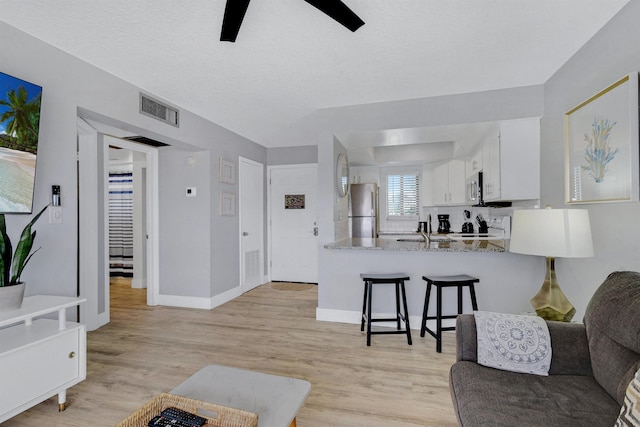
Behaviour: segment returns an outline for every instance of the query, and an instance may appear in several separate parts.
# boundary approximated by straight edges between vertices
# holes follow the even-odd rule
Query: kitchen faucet
[[[425,224],[425,230],[421,229],[423,228],[419,228],[420,233],[424,239],[426,244],[430,246],[431,238],[431,230],[432,232],[431,223],[431,214],[429,213],[427,217],[427,221]]]

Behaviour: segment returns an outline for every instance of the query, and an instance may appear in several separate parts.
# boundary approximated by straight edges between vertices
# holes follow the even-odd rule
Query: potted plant
[[[45,206],[24,228],[14,252],[10,239],[6,231],[5,215],[0,213],[0,311],[18,310],[21,306],[24,294],[24,282],[21,282],[20,277],[26,265],[36,251],[31,252],[37,231],[31,231],[32,227],[48,206]]]

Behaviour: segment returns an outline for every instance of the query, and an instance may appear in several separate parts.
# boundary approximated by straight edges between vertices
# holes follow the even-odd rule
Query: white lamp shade
[[[592,257],[594,254],[588,209],[527,209],[514,211],[512,223],[511,239],[509,248],[510,252],[551,257]]]

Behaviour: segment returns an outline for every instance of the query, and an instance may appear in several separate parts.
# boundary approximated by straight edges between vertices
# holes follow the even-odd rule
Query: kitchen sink
[[[451,233],[449,238],[452,240],[502,240],[505,238],[503,233],[494,233],[496,234],[488,233],[478,233],[474,234],[460,233]]]
[[[452,240],[447,236],[431,236],[430,239],[431,242],[448,242]],[[422,238],[400,238],[402,239],[398,239],[395,241],[402,242],[424,242],[426,241]]]

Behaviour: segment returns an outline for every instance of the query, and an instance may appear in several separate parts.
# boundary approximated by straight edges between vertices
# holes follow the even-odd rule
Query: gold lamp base
[[[555,257],[546,257],[546,274],[545,279],[539,292],[531,299],[531,303],[538,316],[544,319],[549,320],[569,322],[573,317],[576,310],[566,297],[560,288],[556,277],[555,268]]]

